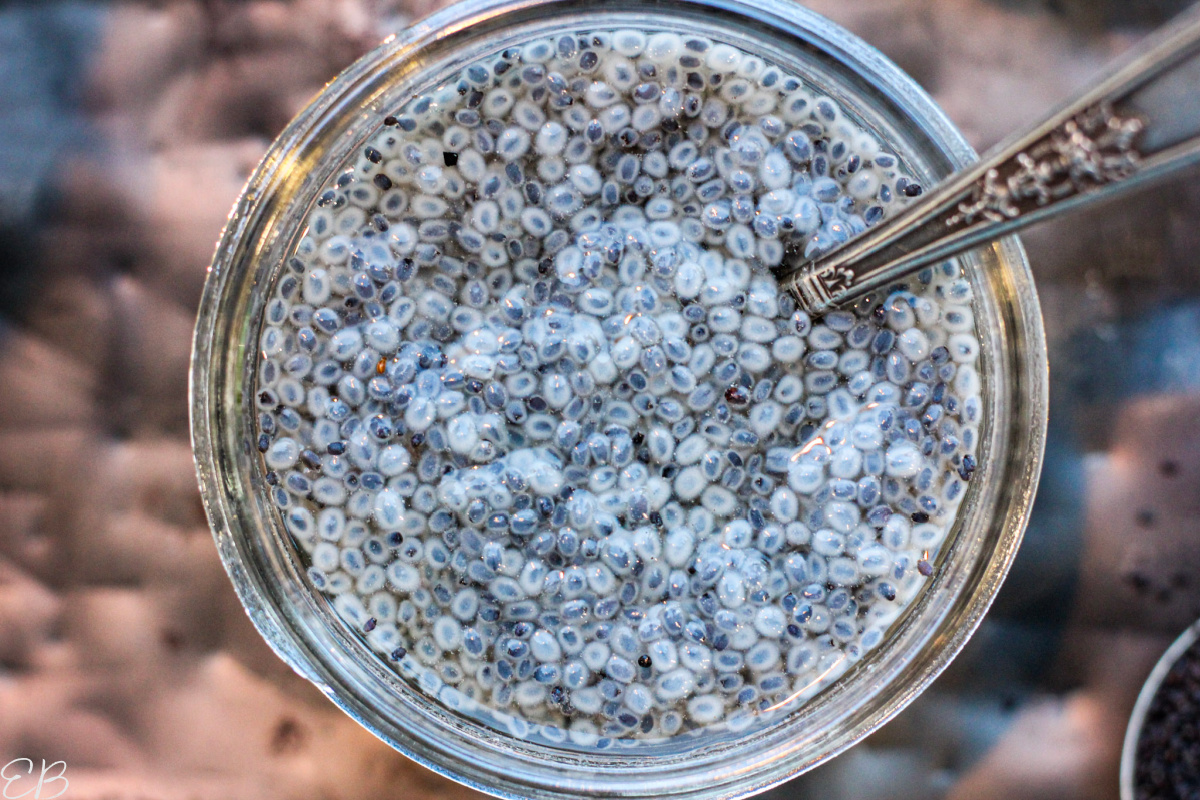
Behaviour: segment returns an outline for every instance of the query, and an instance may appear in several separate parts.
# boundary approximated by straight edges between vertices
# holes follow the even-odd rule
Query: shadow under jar
[[[197,322],[191,382],[193,438],[203,498],[224,564],[253,622],[279,655],[370,731],[424,765],[487,793],[522,797],[732,797],[753,794],[831,758],[890,719],[938,675],[974,631],[1004,578],[1024,531],[1040,471],[1046,419],[1046,361],[1040,313],[1022,248],[1009,238],[825,320],[799,320],[773,291],[769,265],[850,233],[880,196],[935,182],[976,157],[930,98],[878,52],[805,8],[774,2],[605,3],[602,7],[555,1],[461,3],[424,19],[360,60],[327,87],[276,141],[239,199],[216,253]],[[512,334],[594,302],[596,311],[575,354],[587,402],[571,410],[568,371],[546,366],[563,354],[508,351],[534,365],[523,412],[506,413],[519,387],[492,373]],[[650,214],[655,181],[608,188],[582,144],[592,134],[598,151],[623,149],[666,189],[721,135],[747,162],[712,165],[726,187],[709,202],[693,200],[704,180]],[[725,97],[726,109],[682,111],[673,144],[686,140],[689,122],[714,115],[694,154],[588,127],[594,118],[641,134],[661,128],[664,116],[637,110],[662,100],[665,64],[682,65],[680,96]],[[489,91],[529,66],[536,84],[568,59],[579,71],[540,103],[565,119],[577,102],[586,115],[541,138],[543,118],[519,133],[522,96]],[[506,187],[556,213],[522,223],[531,235],[548,222],[571,233],[533,260],[499,236]],[[847,338],[911,325],[925,312],[930,335],[880,341],[878,388],[838,372]],[[770,183],[783,167],[814,199],[810,210],[789,194],[796,236],[756,228]],[[643,259],[596,260],[577,237],[611,224],[626,205],[642,208],[643,232],[618,237]],[[863,149],[877,175],[859,181],[818,125],[803,142],[788,137],[814,112]],[[760,344],[706,361],[666,391],[667,374],[727,327]],[[728,125],[744,87],[775,98],[742,127]],[[874,454],[837,456],[863,421],[884,437]],[[459,133],[428,123],[438,103],[470,107]],[[354,187],[365,185],[355,231],[315,231],[355,203]],[[458,205],[426,202],[475,168],[480,173]],[[652,381],[679,407],[666,415],[636,399]],[[849,601],[851,627],[838,638],[820,616]],[[960,384],[975,401],[950,405],[956,363],[979,375]],[[657,229],[645,216],[677,220],[690,200],[700,223]],[[523,191],[537,170],[563,206]],[[807,409],[797,420],[745,409],[768,404]],[[596,81],[634,100],[628,122]],[[718,385],[718,396],[688,404],[694,382]],[[680,319],[686,352],[673,361],[667,342]],[[745,326],[755,311],[785,321],[763,330]],[[971,312],[951,322],[925,296]],[[697,258],[694,279],[664,252]],[[656,310],[664,328],[625,329]],[[938,465],[932,484],[914,488],[925,464]],[[739,210],[736,180],[759,202]],[[953,355],[954,325],[974,344]],[[480,146],[488,116],[507,120]],[[513,311],[539,282],[546,296]],[[888,375],[886,353],[912,358]],[[540,433],[526,417],[545,413],[551,427]],[[793,84],[762,87],[770,71]],[[622,495],[608,482],[624,480],[638,490]],[[543,150],[559,164],[522,160]],[[471,68],[505,62],[499,76]],[[823,108],[786,107],[799,96]]]

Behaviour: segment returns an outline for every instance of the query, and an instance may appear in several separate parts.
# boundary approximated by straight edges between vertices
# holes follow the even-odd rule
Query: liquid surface
[[[923,587],[975,469],[974,453],[982,412],[970,284],[948,265],[847,310],[812,320],[779,290],[770,267],[830,248],[893,212],[920,189],[873,137],[800,79],[727,44],[673,34],[602,30],[546,39],[498,53],[396,111],[322,194],[265,310],[256,400],[270,494],[310,566],[307,575],[349,625],[420,690],[516,735],[602,747],[617,739],[659,739],[697,730],[738,729],[810,699],[878,644]]]

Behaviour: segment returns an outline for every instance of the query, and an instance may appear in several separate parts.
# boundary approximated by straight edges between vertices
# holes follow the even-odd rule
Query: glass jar
[[[227,224],[210,269],[196,328],[190,381],[193,441],[202,495],[223,562],[253,623],[279,656],[375,735],[427,767],[485,792],[511,797],[738,797],[763,790],[833,757],[892,718],[941,672],[973,633],[1008,571],[1027,522],[1041,465],[1046,422],[1046,358],[1039,308],[1023,250],[1013,237],[968,255],[961,262],[974,289],[986,413],[979,440],[979,465],[929,584],[881,643],[830,687],[792,711],[733,734],[685,736],[598,751],[509,736],[446,707],[406,681],[344,624],[306,579],[303,564],[267,497],[263,466],[255,446],[254,384],[262,313],[275,281],[320,191],[394,107],[486,53],[560,30],[637,28],[698,33],[733,44],[795,73],[839,102],[845,112],[904,160],[909,171],[928,186],[975,160],[973,151],[924,91],[877,51],[823,18],[787,0],[690,0],[666,5],[646,0],[617,0],[591,5],[571,0],[468,0],[436,13],[386,41],[339,76],[286,128],[251,177]]]

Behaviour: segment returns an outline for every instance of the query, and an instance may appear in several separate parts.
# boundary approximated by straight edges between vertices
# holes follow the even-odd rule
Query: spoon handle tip
[[[1200,104],[1194,98],[1200,82],[1200,9],[1197,5],[1126,56],[1099,81],[1037,125],[1009,138],[972,166],[952,176],[893,217],[817,259],[784,267],[778,276],[803,309],[819,313],[847,303],[910,274],[1042,220],[1124,194],[1200,161]]]

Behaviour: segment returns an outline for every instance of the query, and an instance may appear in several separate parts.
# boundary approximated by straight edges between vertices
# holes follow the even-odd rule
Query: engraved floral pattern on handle
[[[830,294],[847,290],[853,286],[855,278],[855,273],[852,269],[844,267],[837,267],[832,273],[823,276],[827,288]]]
[[[853,269],[845,267],[828,267],[821,270],[805,272],[798,276],[792,292],[798,293],[807,307],[814,311],[821,311],[832,305],[834,297],[848,291],[854,286],[856,275]]]
[[[960,203],[956,212],[945,219],[948,227],[966,227],[981,221],[1002,222],[1016,218],[1034,208],[1046,206],[1105,184],[1125,179],[1137,171],[1142,157],[1136,146],[1140,135],[1145,130],[1145,121],[1136,116],[1123,116],[1117,113],[1109,102],[1103,102],[1075,116],[1024,152],[1018,153],[1010,164],[1014,167],[1008,177],[1002,177],[1001,168],[990,169],[973,187],[970,200]]]

